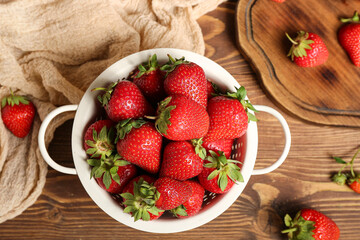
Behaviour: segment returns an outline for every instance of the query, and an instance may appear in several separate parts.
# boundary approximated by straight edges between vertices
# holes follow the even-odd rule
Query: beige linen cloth
[[[7,130],[0,118],[0,223],[17,216],[34,203],[42,191],[46,180],[47,166],[40,154],[37,142],[38,131],[42,120],[50,111],[59,106],[67,104],[77,104],[90,83],[104,70],[114,62],[132,53],[146,49],[164,47],[171,47],[185,49],[204,54],[205,47],[201,30],[195,19],[214,9],[224,0],[67,0],[29,0],[8,1],[0,0],[0,99],[9,94],[10,87],[16,93],[28,96],[35,104],[37,112],[32,130],[26,138],[18,139]],[[51,141],[55,128],[73,116],[65,113],[52,122],[47,131],[46,144]]]

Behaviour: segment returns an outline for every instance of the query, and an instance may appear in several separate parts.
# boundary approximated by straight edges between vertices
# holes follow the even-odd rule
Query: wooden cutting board
[[[360,0],[287,0],[283,3],[277,3],[270,0],[239,0],[236,15],[238,44],[243,54],[251,64],[256,72],[264,90],[282,106],[302,119],[312,122],[329,125],[360,127],[360,68],[353,65],[346,53],[339,44],[337,38],[337,33],[342,24],[339,20],[342,17],[351,17],[356,9],[360,12]],[[299,30],[316,33],[324,40],[329,52],[329,58],[325,64],[311,68],[300,68],[286,56],[291,45],[285,35],[285,31],[294,38]]]

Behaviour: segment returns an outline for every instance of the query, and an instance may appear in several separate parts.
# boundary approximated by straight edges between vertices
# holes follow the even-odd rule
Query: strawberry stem
[[[351,165],[350,169],[352,177],[354,177],[355,179],[356,175],[353,169],[353,163],[355,159],[360,151],[360,148],[359,148],[353,157],[350,162],[350,167]]]
[[[297,42],[290,37],[287,32],[285,34],[292,44],[293,42],[294,45],[298,45],[298,42]]]
[[[342,18],[339,20],[343,23],[354,22],[359,22],[360,20],[359,16],[357,11],[356,10],[352,18]]]

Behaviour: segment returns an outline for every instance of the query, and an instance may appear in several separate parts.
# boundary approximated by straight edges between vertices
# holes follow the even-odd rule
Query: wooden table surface
[[[286,213],[295,214],[300,208],[307,207],[317,209],[333,219],[339,227],[341,232],[340,239],[359,240],[360,204],[360,195],[353,192],[345,186],[341,187],[331,182],[330,176],[340,168],[334,161],[331,156],[339,156],[349,160],[360,145],[360,128],[333,127],[312,124],[301,120],[282,109],[266,95],[262,89],[252,69],[242,56],[236,43],[235,20],[236,1],[221,4],[217,9],[200,18],[198,22],[202,28],[206,44],[206,56],[218,63],[231,73],[247,89],[249,99],[255,104],[267,105],[276,109],[287,119],[292,135],[292,145],[287,159],[280,168],[269,174],[252,176],[241,196],[226,212],[207,224],[189,231],[173,234],[153,234],[132,229],[116,221],[103,212],[90,198],[83,188],[77,176],[61,174],[49,167],[46,184],[42,194],[33,206],[29,207],[23,214],[0,225],[0,239],[131,239],[208,239],[287,239],[280,232],[284,227],[282,219]],[[258,124],[259,139],[258,154],[255,168],[262,168],[270,165],[280,156],[284,143],[284,136],[281,126],[275,118],[265,113],[256,114],[260,120]],[[72,125],[71,119],[57,129],[55,136],[49,148],[50,154],[57,162],[66,166],[73,166],[70,145],[70,136]],[[360,171],[360,159],[356,165]]]

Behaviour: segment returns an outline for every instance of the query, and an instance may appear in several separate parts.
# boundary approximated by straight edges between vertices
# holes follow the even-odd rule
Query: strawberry
[[[290,228],[281,232],[283,233],[287,233],[290,240],[301,239],[327,240],[335,240],[339,239],[340,231],[335,222],[331,219],[325,215],[313,209],[301,209],[296,215],[293,220],[287,213],[284,220],[286,226]]]
[[[180,59],[173,59],[169,54],[169,62],[161,67],[161,69],[167,72],[166,77],[164,82],[164,86],[165,92],[169,95],[183,95],[188,97],[206,108],[207,102],[207,82],[204,71],[200,66],[195,63],[187,61],[183,57]]]
[[[90,178],[95,177],[96,181],[102,188],[111,193],[120,193],[125,185],[133,178],[137,175],[137,168],[133,165],[126,161],[121,159],[121,158],[118,154],[114,154],[109,157],[98,159],[91,158],[87,160],[88,164],[93,167],[91,171]]]
[[[203,141],[208,142],[216,141],[222,139],[233,139],[241,137],[245,133],[247,129],[249,120],[257,121],[256,117],[249,112],[248,109],[256,111],[249,101],[245,99],[246,95],[246,91],[244,87],[241,87],[234,93],[227,92],[226,95],[222,95],[214,97],[209,100],[207,109],[210,119],[210,125],[209,130]]]
[[[205,163],[202,172],[198,175],[198,179],[201,185],[207,190],[211,192],[221,194],[229,191],[236,181],[243,182],[243,178],[241,173],[240,168],[237,164],[241,163],[235,160],[227,159],[223,152],[218,152],[218,154],[211,150],[209,152],[210,154],[203,163]]]
[[[278,3],[282,3],[286,1],[287,0],[271,0]]]
[[[114,125],[116,124],[110,120],[98,120],[92,124],[88,127],[85,133],[84,140],[84,147],[88,155],[93,158],[103,158],[108,157],[114,152],[115,148],[114,140],[115,138]]]
[[[153,220],[159,218],[165,211],[158,209],[155,205],[160,195],[160,194],[153,185],[155,179],[147,175],[141,175],[131,180],[126,186],[125,186],[121,195],[125,206],[124,212],[129,213],[134,217],[134,221],[141,219],[145,221]]]
[[[162,137],[155,128],[153,123],[147,122],[141,119],[135,120],[128,119],[120,122],[116,126],[118,134],[118,139],[116,144],[117,152],[126,160],[138,166],[146,171],[150,173],[155,174],[159,171],[160,167],[160,153],[162,145]]]
[[[160,103],[157,110],[158,115],[155,124],[156,128],[162,135],[168,139],[176,141],[181,141],[195,139],[203,137],[208,132],[209,126],[209,117],[204,107],[195,102],[187,97],[182,95],[174,95],[167,98]]]
[[[141,63],[131,77],[133,81],[139,88],[143,93],[146,98],[154,104],[157,104],[161,99],[165,98],[164,81],[165,74],[159,67],[156,54],[155,54],[150,57],[148,62],[143,65]]]
[[[163,177],[170,177],[179,180],[186,180],[196,176],[202,171],[203,165],[203,160],[195,151],[194,146],[190,143],[186,141],[174,141],[167,144],[164,150],[163,156],[163,160],[161,165],[160,176]]]
[[[36,110],[32,102],[22,96],[14,95],[11,90],[11,95],[2,99],[1,107],[1,115],[3,122],[7,129],[11,131],[16,137],[22,138],[26,137],[29,133],[31,129],[35,115]]]
[[[181,181],[166,177],[160,177],[155,181],[154,185],[156,188],[156,190],[161,194],[156,202],[155,206],[163,210],[170,210],[175,208],[179,206],[189,199],[191,195],[191,187],[187,184]]]
[[[343,164],[343,166],[339,171],[338,173],[332,176],[332,181],[340,185],[344,185],[346,183],[354,192],[359,193],[360,193],[360,174],[356,174],[353,167],[354,161],[359,153],[360,149],[359,148],[352,158],[350,162],[345,162],[342,158],[338,157],[334,157],[335,161],[341,164]],[[350,164],[350,173],[344,173],[341,171],[343,171],[345,167],[349,166]]]
[[[191,194],[190,198],[177,208],[171,210],[171,211],[176,217],[181,218],[185,218],[196,215],[200,210],[202,206],[205,192],[204,188],[197,181],[191,180],[186,180],[188,181],[183,182],[191,186]]]
[[[329,54],[326,46],[322,39],[316,34],[302,31],[299,30],[297,38],[293,39],[286,33],[286,35],[293,45],[292,46],[287,56],[290,56],[292,61],[294,61],[298,66],[303,67],[312,67],[320,65],[326,62]]]
[[[340,44],[344,49],[346,51],[350,58],[353,63],[354,64],[359,67],[360,65],[360,26],[358,12],[355,12],[354,16],[351,18],[347,19],[341,18],[341,22],[346,23],[348,24],[343,25],[338,32],[338,39]]]
[[[234,141],[234,139],[222,139],[212,142],[203,142],[202,146],[208,151],[211,150],[216,152],[220,151],[224,152],[224,154],[226,158],[230,158],[231,156],[232,148]]]
[[[207,80],[207,98],[208,100],[220,92],[219,87],[214,83],[209,80]]]
[[[140,89],[132,82],[125,80],[119,81],[111,85],[108,89],[104,88],[96,88],[92,90],[100,90],[105,91],[105,94],[101,96],[98,96],[98,99],[105,109],[108,116],[112,121],[116,122],[130,118],[139,118],[144,116],[153,112],[152,108],[143,95]]]

